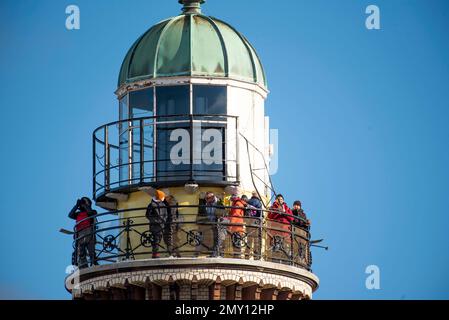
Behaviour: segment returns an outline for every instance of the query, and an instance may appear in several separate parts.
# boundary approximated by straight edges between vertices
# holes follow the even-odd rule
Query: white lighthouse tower
[[[266,77],[256,50],[242,34],[225,22],[202,14],[201,7],[204,0],[181,0],[182,14],[157,23],[136,40],[122,62],[116,94],[119,102],[119,120],[97,128],[93,134],[93,197],[97,205],[107,210],[97,216],[96,233],[96,263],[67,278],[66,284],[74,299],[138,299],[159,300],[174,299],[189,300],[212,299],[216,300],[267,299],[310,299],[318,286],[318,279],[311,271],[310,238],[308,230],[268,220],[267,216],[274,191],[270,182],[268,163],[270,156],[269,121],[265,113],[265,101],[268,93]],[[264,204],[260,217],[245,216],[236,220],[231,218],[236,209],[228,198],[234,194],[251,196],[254,191]],[[146,215],[146,209],[153,197],[162,192],[169,203],[173,215],[158,224],[158,230]],[[206,193],[213,193],[220,200],[213,212],[215,220],[200,219]]]

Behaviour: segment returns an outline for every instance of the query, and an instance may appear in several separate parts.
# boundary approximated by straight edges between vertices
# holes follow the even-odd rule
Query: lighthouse
[[[115,93],[118,100],[118,120],[96,128],[92,134],[93,152],[92,199],[104,210],[97,215],[93,235],[95,239],[95,260],[88,266],[66,277],[66,287],[74,299],[97,300],[139,299],[144,300],[290,300],[311,299],[320,281],[311,271],[310,230],[294,224],[269,219],[270,208],[276,193],[270,179],[269,162],[273,148],[270,142],[269,118],[265,114],[265,101],[268,94],[267,79],[260,59],[255,49],[243,35],[228,23],[201,13],[204,0],[178,0],[182,7],[181,14],[158,22],[139,37],[132,45],[123,60]],[[244,195],[261,200],[261,209],[242,205],[243,201],[234,202]],[[163,215],[152,216],[148,208],[152,202],[163,205]]]

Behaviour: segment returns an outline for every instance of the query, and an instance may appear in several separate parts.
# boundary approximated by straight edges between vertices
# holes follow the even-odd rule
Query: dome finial
[[[178,0],[179,3],[184,5],[182,9],[182,10],[184,14],[201,13],[201,4],[205,2],[205,0]]]

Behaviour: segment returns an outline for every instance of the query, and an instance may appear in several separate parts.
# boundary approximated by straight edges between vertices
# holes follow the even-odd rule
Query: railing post
[[[158,141],[157,142],[158,136],[157,128],[158,122],[158,118],[157,113],[156,115],[153,119],[152,123],[153,129],[153,149],[152,166],[153,174],[151,180],[151,182],[156,182],[157,180],[157,169],[158,171],[157,163],[158,163],[157,159],[158,155],[157,153]]]
[[[312,253],[310,250],[310,225],[309,228],[307,230],[307,247],[306,245],[307,251],[307,256],[304,258],[308,260],[306,262],[307,268],[310,272],[312,269]]]
[[[290,260],[292,265],[294,265],[294,244],[293,246],[294,240],[294,230],[292,222],[290,222],[290,233],[291,237],[290,246]]]
[[[216,242],[215,249],[217,257],[224,257],[225,252],[224,251],[226,250],[223,250],[223,254],[221,251],[223,246],[223,242],[226,241],[226,230],[225,230],[223,225],[222,224],[222,217],[221,217],[217,219],[216,226],[217,230],[216,235]]]
[[[235,125],[236,133],[235,139],[236,143],[236,182],[239,183],[240,179],[240,172],[239,155],[239,143],[240,145],[239,136],[239,131],[238,133],[239,128],[238,121],[238,117],[236,117],[235,119],[236,127]]]
[[[225,127],[222,132],[222,155],[223,175],[223,181],[228,181],[228,175],[227,177],[228,172],[228,168],[227,167],[228,163],[227,158],[227,135],[228,129],[227,131],[228,125],[228,120],[226,117],[226,123]]]
[[[92,153],[93,165],[92,167],[93,171],[93,177],[92,192],[94,202],[96,199],[96,133],[94,130],[93,137],[93,142],[92,140],[93,145],[92,149],[93,155]]]
[[[127,218],[126,223],[125,232],[126,230],[126,245],[125,254],[126,260],[130,260],[129,259],[131,255],[130,253],[132,250],[131,246],[130,233],[130,228],[131,222],[130,218]]]
[[[110,159],[109,146],[108,131],[108,127],[107,124],[104,128],[104,155],[105,159],[104,178],[104,183],[105,191],[109,191],[110,185]]]
[[[133,127],[133,123],[132,121],[128,121],[128,185],[132,185],[133,173]]]
[[[193,176],[194,166],[194,162],[193,158],[194,152],[193,147],[194,149],[194,141],[193,143],[194,137],[194,129],[193,124],[194,126],[193,119],[193,115],[191,114],[189,115],[190,119],[190,181],[193,181],[194,175]]]
[[[176,219],[176,212],[178,212],[178,204],[176,203],[175,205],[171,204],[167,209],[168,210],[167,214],[168,226],[169,224],[168,233],[167,237],[168,235],[167,251],[169,256],[173,256],[174,242],[174,235]],[[167,225],[167,220],[166,223]]]
[[[98,224],[97,218],[95,218],[93,223],[92,230],[92,234],[94,241],[94,246],[93,246],[94,251],[93,253],[94,261],[91,261],[91,262],[94,266],[97,262],[99,257],[99,253],[97,256],[96,244],[97,246],[97,240],[96,242],[97,236],[97,222]]]
[[[139,123],[140,129],[140,184],[142,184],[144,180],[144,130],[143,123],[144,125],[143,119],[140,119]]]
[[[312,256],[310,246],[310,242],[308,242],[307,245],[308,250],[307,253],[307,261],[308,259],[307,264],[308,270],[311,271],[312,261]]]
[[[264,243],[263,238],[263,226],[264,216],[264,212],[261,208],[260,211],[259,224],[258,231],[259,249],[260,260],[264,260],[263,257],[263,253],[265,250],[264,246],[263,248]]]

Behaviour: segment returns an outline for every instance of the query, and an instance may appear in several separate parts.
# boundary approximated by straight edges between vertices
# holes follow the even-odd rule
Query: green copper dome
[[[135,42],[126,55],[121,67],[118,86],[140,80],[162,77],[187,76],[228,78],[257,83],[266,88],[266,80],[263,68],[255,50],[245,37],[228,24],[218,19],[202,15],[198,5],[205,1],[196,1],[180,0],[184,3],[183,14],[163,21],[152,27]]]

